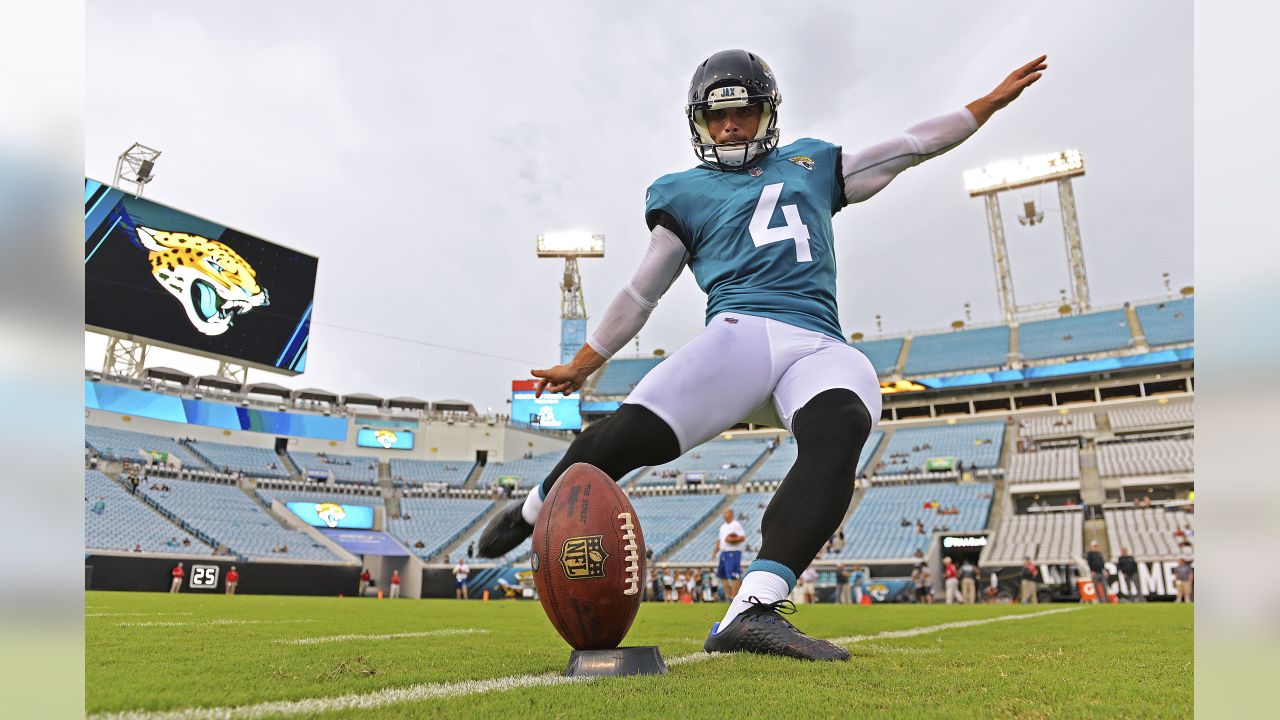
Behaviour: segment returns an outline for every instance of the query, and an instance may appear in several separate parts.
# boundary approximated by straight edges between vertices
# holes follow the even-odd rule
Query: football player
[[[854,491],[853,478],[862,447],[882,414],[877,373],[867,358],[843,339],[836,304],[836,270],[831,217],[846,205],[870,199],[902,171],[956,147],[1042,75],[1046,55],[1017,68],[991,92],[959,109],[913,126],[899,135],[854,153],[822,140],[803,138],[780,147],[779,110],[782,98],[772,69],[757,55],[741,49],[718,52],[699,65],[689,87],[686,111],[697,167],[658,178],[647,190],[645,216],[652,237],[639,269],[610,304],[590,338],[569,363],[531,372],[539,381],[536,391],[571,393],[637,334],[660,298],[687,264],[707,296],[706,329],[644,377],[614,415],[592,424],[574,440],[561,461],[526,500],[491,520],[478,546],[485,557],[500,557],[529,536],[552,483],[573,463],[588,462],[618,480],[636,468],[666,463],[744,420],[788,429],[798,444],[797,459],[762,516],[762,543],[723,619],[712,628],[703,647],[709,652],[744,651],[819,660],[848,660],[846,648],[805,635],[780,615],[795,611],[785,599],[845,515]]]

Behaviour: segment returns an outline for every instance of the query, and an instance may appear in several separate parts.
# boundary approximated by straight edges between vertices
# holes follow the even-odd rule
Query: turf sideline
[[[540,674],[447,683],[425,683],[402,688],[390,688],[368,693],[289,701],[275,701],[232,707],[190,708],[168,711],[127,711],[89,715],[86,720],[224,720],[261,718],[369,709],[404,703],[477,694],[589,681],[592,677],[568,677],[556,674]],[[1079,610],[1081,606],[966,621],[961,621],[884,632],[871,635],[836,638],[832,641],[844,645],[860,643],[872,640],[911,637],[949,630],[978,626],[1001,622],[1030,619]],[[666,660],[669,667],[733,656],[729,654],[712,654],[698,652]]]

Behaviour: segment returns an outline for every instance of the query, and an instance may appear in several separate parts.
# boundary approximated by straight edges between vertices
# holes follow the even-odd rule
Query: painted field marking
[[[263,718],[368,709],[431,699],[446,699],[463,696],[588,681],[592,677],[567,677],[551,673],[445,683],[424,683],[401,688],[390,688],[367,693],[354,693],[330,697],[288,701],[275,701],[231,707],[198,707],[167,711],[129,711],[88,715],[87,720],[254,720]],[[859,635],[833,639],[837,644],[848,645],[879,639],[912,637],[948,630],[978,626],[1000,622],[1030,619],[1079,610],[1079,606],[966,621],[960,621],[900,630],[886,631],[872,635]],[[730,654],[709,654],[702,651],[666,660],[667,666],[677,666],[733,656]]]
[[[129,616],[193,616],[194,612],[103,612],[101,613],[87,613],[84,617],[106,617]]]
[[[311,619],[279,620],[233,619],[215,619],[204,622],[166,621],[126,622],[116,624],[117,627],[178,627],[196,625],[218,626],[227,625],[272,624],[284,624],[313,623],[317,621]]]
[[[355,641],[374,641],[407,638],[436,637],[478,634],[486,634],[492,631],[486,629],[464,628],[424,631],[367,635],[350,634],[291,639],[277,639],[272,642],[276,644],[295,645],[307,645],[336,642]]]

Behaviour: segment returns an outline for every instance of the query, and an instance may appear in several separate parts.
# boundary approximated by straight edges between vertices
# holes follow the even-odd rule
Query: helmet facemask
[[[768,95],[751,95],[745,86],[730,84],[711,89],[706,100],[688,106],[686,110],[692,135],[691,140],[696,155],[701,161],[718,169],[732,171],[743,169],[755,160],[777,147],[780,133],[777,127],[777,110],[775,98]],[[716,144],[708,129],[705,114],[709,110],[730,109],[752,105],[761,104],[760,122],[755,135],[751,140]]]

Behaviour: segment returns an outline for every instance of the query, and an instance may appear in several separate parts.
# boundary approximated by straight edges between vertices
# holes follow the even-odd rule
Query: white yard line
[[[277,644],[294,645],[307,645],[336,642],[355,641],[374,641],[407,638],[435,637],[477,634],[485,634],[491,631],[487,629],[463,628],[426,631],[367,635],[350,634],[291,639],[279,639],[272,641]]]
[[[390,688],[372,692],[290,701],[275,701],[232,707],[190,708],[168,711],[131,711],[90,715],[86,720],[241,720],[379,708],[391,705],[433,699],[445,699],[463,696],[588,681],[589,677],[567,677],[556,674],[539,674],[447,683],[426,683],[400,688]],[[832,641],[844,645],[874,640],[913,637],[947,630],[1042,617],[1078,610],[1078,606],[1014,615],[1008,615],[968,621],[960,621],[878,633],[837,638]],[[728,654],[712,654],[698,652],[666,660],[667,666],[677,666],[733,656]]]
[[[191,616],[195,614],[191,612],[105,612],[101,613],[87,613],[84,617],[106,617],[129,616]]]
[[[216,619],[203,622],[163,621],[129,622],[117,623],[116,627],[176,627],[198,625],[218,626],[225,625],[273,624],[313,623],[317,621],[310,619],[282,620],[229,619]]]

